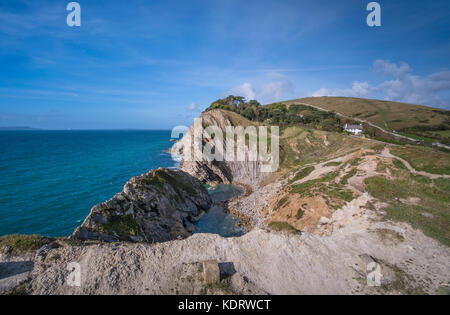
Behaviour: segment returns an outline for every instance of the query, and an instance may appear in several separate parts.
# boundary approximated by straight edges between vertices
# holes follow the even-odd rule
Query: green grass
[[[338,166],[341,165],[341,162],[333,161],[331,162],[329,162],[323,165],[326,167]]]
[[[314,171],[315,167],[313,166],[308,166],[310,167],[306,167],[297,172],[293,179],[292,178],[291,183],[294,182],[295,182],[306,177],[313,171]]]
[[[220,293],[230,295],[237,295],[237,292],[234,291],[232,285],[231,278],[227,277],[227,278],[221,280],[217,283],[213,284],[210,284],[200,289],[200,295],[215,294]]]
[[[197,195],[196,190],[188,183],[183,182],[179,175],[173,171],[166,169],[157,169],[149,174],[141,176],[136,179],[137,183],[144,186],[151,186],[161,191],[165,189],[165,185],[168,184],[172,186],[176,190],[180,189],[193,196]]]
[[[49,243],[53,241],[53,239],[45,237],[38,235],[24,235],[15,234],[11,235],[4,236],[0,238],[0,248],[6,247],[10,247],[13,254],[20,254],[28,252],[32,252]]]
[[[130,235],[135,236],[143,236],[143,233],[140,227],[132,215],[130,214],[124,216],[120,215],[116,215],[109,218],[108,223],[100,225],[100,232],[113,232],[117,233],[121,237],[126,237]]]
[[[355,166],[361,162],[362,160],[362,158],[358,158],[360,157],[356,158],[348,162],[349,165],[351,166]]]
[[[430,178],[425,176],[412,174],[411,177],[414,181],[419,182],[425,184],[431,184],[433,182]]]
[[[28,295],[25,285],[26,284],[22,284],[20,285],[19,285],[14,288],[6,293],[7,296],[24,296]]]
[[[276,211],[280,208],[284,206],[288,201],[288,198],[286,197],[284,197],[278,201],[276,206],[274,210]]]
[[[442,295],[450,295],[450,287],[446,286],[442,286],[437,289],[436,293]]]
[[[425,184],[431,184],[433,181],[428,177],[420,175],[415,174],[411,174],[411,178],[415,181]],[[392,161],[394,165],[398,170],[407,171],[408,171],[407,167],[400,161],[396,159],[393,159]]]
[[[322,177],[317,179],[306,181],[306,182],[294,185],[291,186],[291,193],[297,193],[301,194],[305,196],[312,196],[323,195],[327,200],[327,204],[331,207],[336,209],[342,207],[345,203],[353,200],[354,196],[352,192],[344,188],[344,184],[340,183],[334,183],[333,181],[339,174],[339,170],[328,173]],[[347,179],[343,178],[344,182],[346,183]],[[347,176],[354,176],[351,174],[347,174]]]
[[[408,133],[399,132],[398,134],[411,138],[416,140],[423,141],[425,143],[430,144],[436,141],[437,140],[433,139],[417,135]]]
[[[430,131],[430,133],[440,136],[446,137],[450,137],[450,130],[443,130],[441,131]]]
[[[415,228],[421,229],[425,235],[429,236],[438,240],[444,244],[450,247],[450,195],[449,191],[443,191],[438,185],[448,186],[448,182],[441,182],[437,185],[433,185],[420,181],[412,180],[411,176],[408,172],[404,171],[394,179],[389,179],[383,176],[372,177],[365,180],[366,190],[373,196],[389,204],[384,210],[387,212],[386,219],[397,221],[407,222]],[[400,202],[400,199],[406,199],[411,197],[415,197],[421,200],[415,205],[410,205]],[[433,215],[424,217],[423,213]]]
[[[340,184],[345,185],[347,185],[348,181],[348,179],[349,179],[355,175],[356,175],[357,171],[357,169],[355,168],[353,169],[344,176],[343,177],[340,182]]]
[[[434,179],[434,185],[443,192],[450,193],[450,179],[444,178],[437,178],[439,179]]]
[[[390,150],[392,154],[402,158],[410,163],[412,167],[419,171],[423,171],[434,174],[445,174],[450,175],[450,153],[440,151],[429,148],[417,146],[406,146],[401,148],[399,147],[392,147]]]
[[[409,295],[424,295],[425,293],[421,287],[412,276],[396,265],[388,263],[384,261],[382,263],[384,264],[394,272],[395,276],[395,280],[388,284],[382,284],[381,288],[385,291],[392,292],[400,292]]]
[[[402,162],[397,159],[393,159],[392,161],[393,163],[396,168],[405,170],[408,168],[402,163],[404,162]]]
[[[274,221],[269,223],[269,227],[273,230],[278,231],[287,231],[296,232],[297,230],[292,226],[289,223],[285,222]]]
[[[291,193],[302,193],[306,191],[317,184],[320,183],[332,181],[334,179],[339,175],[339,171],[333,171],[335,172],[330,172],[328,173],[324,176],[320,178],[312,180],[306,181],[306,182],[294,185],[291,186]]]
[[[82,246],[84,244],[81,241],[73,239],[65,238],[59,238],[58,240],[63,243],[69,246],[76,247]]]
[[[381,137],[377,136],[376,136],[374,137],[373,138],[373,139],[379,141],[393,144],[400,145],[405,145],[405,143],[403,142],[398,141],[394,140]]]
[[[341,185],[329,185],[327,191],[327,195],[328,195],[335,198],[341,199],[347,202],[349,202],[353,200],[354,198],[354,196],[352,192],[348,190],[342,188]]]

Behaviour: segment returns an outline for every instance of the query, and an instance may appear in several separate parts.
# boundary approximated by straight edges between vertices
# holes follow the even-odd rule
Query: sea
[[[171,132],[167,130],[151,130],[89,131],[73,130],[61,131],[21,130],[19,131],[0,131],[0,236],[11,234],[38,234],[55,237],[63,237],[72,234],[73,230],[83,222],[93,206],[109,199],[122,190],[123,186],[131,177],[143,174],[152,169],[163,167],[177,169],[180,163],[167,152],[173,143],[169,141]],[[242,234],[241,230],[235,228],[237,219],[219,207],[204,216],[197,224],[199,233],[216,233],[226,237]],[[236,189],[229,187],[221,187],[211,190],[212,195],[223,196]]]

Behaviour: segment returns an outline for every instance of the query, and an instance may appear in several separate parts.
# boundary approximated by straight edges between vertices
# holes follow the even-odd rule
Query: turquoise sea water
[[[172,144],[170,140],[170,131],[0,131],[0,236],[15,233],[32,234],[36,233],[48,236],[66,236],[71,234],[74,228],[80,225],[93,206],[110,198],[122,190],[123,186],[131,177],[145,173],[151,169],[161,167],[175,167],[176,163],[172,159],[170,154],[165,152]]]
[[[47,236],[68,236],[81,224],[93,206],[109,199],[122,190],[123,186],[130,178],[160,167],[177,168],[178,164],[167,151],[171,146],[170,131],[0,131],[0,236],[10,234],[39,234]],[[235,226],[238,220],[220,206],[216,205],[196,223],[198,233],[216,233],[226,237],[241,235],[244,231]],[[242,188],[231,185],[219,185],[210,189],[210,193],[215,202],[225,201],[241,193]]]
[[[212,198],[215,203],[208,212],[201,217],[200,220],[194,223],[196,227],[196,233],[213,233],[218,234],[224,237],[232,237],[244,234],[245,230],[238,226],[239,219],[234,216],[220,205],[220,202],[226,201],[234,197],[242,194],[245,190],[240,186],[220,184],[214,187],[207,187]]]

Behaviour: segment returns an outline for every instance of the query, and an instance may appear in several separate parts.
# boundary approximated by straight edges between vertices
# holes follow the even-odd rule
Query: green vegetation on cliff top
[[[34,251],[47,244],[53,241],[53,239],[45,237],[38,235],[26,235],[15,234],[11,235],[0,237],[0,249],[9,248],[12,254],[20,254]]]
[[[332,112],[321,111],[312,107],[298,104],[294,104],[289,106],[283,103],[276,103],[263,106],[255,100],[247,101],[242,97],[230,95],[226,98],[215,101],[205,111],[216,109],[220,109],[234,112],[253,122],[262,122],[280,126],[282,128],[295,125],[301,125],[310,127],[316,129],[331,131],[342,131],[341,121],[339,117]]]

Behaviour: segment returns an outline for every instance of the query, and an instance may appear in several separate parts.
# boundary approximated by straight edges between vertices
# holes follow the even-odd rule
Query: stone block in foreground
[[[204,281],[206,285],[214,284],[220,282],[220,271],[218,262],[215,260],[211,260],[207,261],[204,261],[203,264]]]

